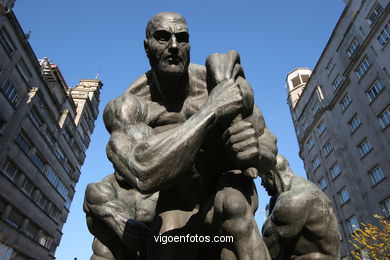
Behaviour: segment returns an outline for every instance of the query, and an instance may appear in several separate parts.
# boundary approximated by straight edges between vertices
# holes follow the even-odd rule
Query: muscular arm
[[[259,108],[255,104],[252,111],[252,112],[249,116],[243,119],[234,119],[232,126],[228,128],[224,135],[225,140],[227,140],[227,144],[231,149],[235,158],[236,166],[245,171],[245,174],[254,178],[258,176],[258,174],[263,174],[270,170],[276,163],[277,148],[276,143],[276,138],[266,125],[262,114]],[[245,80],[241,78],[239,85],[248,84]],[[256,169],[253,173],[244,170],[249,169],[249,168]]]
[[[244,120],[250,122],[251,122],[254,127],[256,133],[254,134],[256,135],[259,148],[258,152],[257,161],[255,164],[257,169],[260,174],[269,171],[276,163],[277,147],[276,142],[276,138],[266,125],[262,114],[259,108],[255,104],[254,110],[251,116]]]
[[[135,213],[130,213],[132,200],[124,201],[118,198],[117,192],[111,184],[107,181],[104,180],[100,182],[89,184],[86,189],[85,198],[83,207],[86,214],[88,227],[91,233],[96,236],[99,240],[104,241],[112,239],[114,235],[122,241],[124,245],[136,251],[140,250],[145,252],[149,234],[149,228],[141,222],[135,220]]]
[[[293,195],[289,192],[285,192],[280,195],[270,216],[265,223],[263,229],[263,236],[273,258],[283,253],[285,246],[300,233],[308,219],[310,212],[309,210],[311,201],[304,197],[304,193]]]
[[[192,166],[198,151],[209,130],[215,125],[217,119],[223,114],[236,113],[241,108],[242,98],[238,85],[230,80],[222,83],[214,89],[206,103],[201,110],[179,126],[161,133],[154,133],[153,129],[145,123],[148,111],[145,103],[136,96],[126,93],[117,99],[110,102],[104,112],[104,118],[108,131],[112,134],[107,147],[107,154],[117,171],[140,191],[146,193],[151,193],[169,186]]]

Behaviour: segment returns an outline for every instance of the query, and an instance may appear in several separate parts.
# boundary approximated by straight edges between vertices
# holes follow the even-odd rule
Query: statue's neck
[[[187,96],[188,92],[188,73],[183,74],[178,76],[166,75],[162,75],[154,71],[153,73],[155,80],[157,90],[161,99],[160,101],[168,107],[173,107],[173,108],[182,106]]]

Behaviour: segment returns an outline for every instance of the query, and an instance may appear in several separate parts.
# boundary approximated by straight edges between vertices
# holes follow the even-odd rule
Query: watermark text
[[[206,236],[194,234],[196,235],[193,235],[188,234],[186,235],[161,235],[153,236],[156,243],[166,244],[169,243],[230,243],[234,242],[234,240],[233,236],[212,236],[204,235]]]

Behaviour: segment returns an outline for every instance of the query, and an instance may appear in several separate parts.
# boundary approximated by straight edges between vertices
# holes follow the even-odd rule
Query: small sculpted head
[[[273,196],[281,194],[281,193],[290,189],[291,183],[292,178],[294,175],[291,170],[288,162],[281,154],[277,154],[277,162],[273,169],[272,169],[266,173],[261,175],[261,184],[266,190],[269,196]]]
[[[171,76],[180,76],[187,72],[190,60],[190,48],[188,28],[187,23],[183,16],[177,13],[169,12],[163,12],[157,14],[150,19],[147,25],[146,32],[146,38],[144,41],[144,47],[151,67],[156,73]]]
[[[266,173],[261,175],[261,184],[265,189],[266,190],[268,195],[272,197],[273,196],[277,194],[275,179],[276,174],[275,174],[274,170],[271,170]]]

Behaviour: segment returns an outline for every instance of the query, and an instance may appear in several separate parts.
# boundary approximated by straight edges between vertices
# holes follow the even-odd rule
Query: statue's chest
[[[148,103],[148,109],[147,124],[151,127],[158,133],[163,132],[176,127],[182,124],[186,121],[197,112],[199,111],[206,101],[207,97],[200,96],[196,98],[190,97],[185,101],[179,112],[173,112],[169,111],[166,107],[156,102],[150,101]]]

